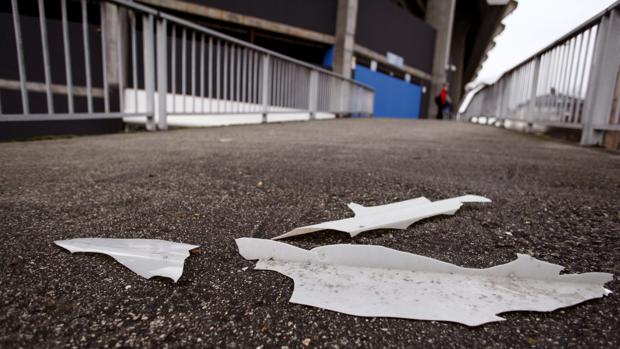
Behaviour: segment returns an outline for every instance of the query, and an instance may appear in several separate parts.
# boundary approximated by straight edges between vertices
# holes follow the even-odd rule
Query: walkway
[[[277,273],[251,270],[253,264],[238,256],[233,237],[273,237],[298,226],[352,215],[345,205],[351,201],[372,206],[424,195],[433,200],[470,193],[493,198],[493,205],[465,205],[455,216],[430,219],[404,230],[364,233],[352,240],[346,234],[318,233],[287,241],[306,248],[333,243],[378,244],[470,267],[486,267],[511,261],[517,253],[529,253],[540,259],[566,266],[569,272],[603,271],[620,275],[620,156],[496,128],[459,123],[376,119],[340,119],[325,121],[95,136],[44,141],[0,143],[0,301],[0,346],[148,346],[204,344],[221,347],[300,347],[307,338],[311,347],[403,347],[413,345],[429,347],[517,347],[535,344],[547,346],[620,347],[620,281],[606,284],[616,294],[552,313],[523,312],[504,314],[508,321],[471,328],[459,324],[380,318],[361,318],[288,303],[293,281]],[[165,279],[144,280],[105,255],[68,254],[51,241],[76,237],[156,238],[203,245],[202,252],[187,259],[183,277],[176,285]]]

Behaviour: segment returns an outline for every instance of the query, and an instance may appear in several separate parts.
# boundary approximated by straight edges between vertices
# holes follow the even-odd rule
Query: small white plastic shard
[[[160,276],[169,278],[177,282],[183,272],[184,261],[190,255],[189,251],[200,246],[152,239],[119,239],[97,238],[79,238],[75,239],[54,241],[55,244],[66,249],[72,253],[79,252],[87,252],[107,254],[125,266],[139,275],[148,279],[154,276]]]
[[[248,238],[236,239],[241,256],[249,260],[258,260],[255,269],[276,271],[294,279],[294,289],[289,302],[331,310],[357,316],[374,317],[386,317],[457,322],[470,326],[505,320],[495,314],[513,311],[551,311],[610,294],[603,285],[613,279],[613,275],[608,273],[558,274],[564,267],[535,259],[529,255],[517,254],[518,258],[511,262],[484,269],[465,268],[431,258],[374,245],[329,245],[307,250],[272,240]]]
[[[461,207],[463,203],[472,203],[476,202],[483,203],[491,202],[491,200],[482,196],[472,195],[463,196],[432,202],[425,197],[421,197],[413,199],[379,206],[367,207],[355,203],[351,203],[347,206],[355,213],[354,217],[301,227],[296,228],[282,235],[272,238],[276,240],[323,230],[335,230],[349,233],[352,238],[362,232],[371,230],[382,229],[398,229],[403,230],[412,224],[420,220],[441,214],[448,215],[452,215]]]

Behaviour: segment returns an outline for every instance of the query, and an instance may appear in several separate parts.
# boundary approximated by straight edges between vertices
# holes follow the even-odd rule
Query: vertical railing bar
[[[296,70],[297,83],[296,86],[298,88],[297,101],[296,108],[301,109],[303,109],[304,102],[307,97],[307,93],[305,97],[304,95],[305,94],[307,86],[303,83],[305,83],[305,68],[300,67],[298,66]]]
[[[247,89],[248,87],[247,94],[248,98],[247,111],[252,113],[253,109],[253,102],[254,102],[253,98],[254,78],[253,80],[254,74],[254,52],[253,50],[249,50],[247,51],[248,55],[248,84]]]
[[[176,105],[177,96],[176,92],[176,73],[177,67],[176,58],[177,54],[176,45],[176,25],[172,23],[171,34],[171,68],[172,70],[171,75],[172,101],[172,111],[174,114],[177,110]]]
[[[568,71],[570,67],[570,53],[572,49],[572,40],[566,41],[565,54],[565,58],[563,64],[564,68],[563,70],[563,74],[560,87],[563,92],[563,96],[558,107],[558,111],[559,121],[563,122],[563,114],[562,116],[563,111],[564,103],[566,99],[566,92],[565,90],[566,86],[566,82],[568,78]]]
[[[254,75],[256,70],[255,61],[255,50],[248,50],[248,59],[249,63],[248,78],[249,83],[248,88],[248,111],[253,113],[254,109],[254,83],[255,85]]]
[[[282,60],[279,61],[280,65],[280,78],[279,82],[280,92],[280,111],[283,111],[285,108],[285,83],[284,85],[285,79],[285,74],[286,62]]]
[[[277,110],[278,104],[278,95],[279,91],[278,84],[278,65],[277,58],[274,57],[271,64],[273,73],[272,72],[271,81],[272,81],[269,87],[272,91],[272,93],[270,93],[271,98],[270,99],[270,111],[273,110]]]
[[[276,91],[276,99],[274,105],[276,108],[276,110],[280,110],[282,103],[281,105],[282,98],[281,94],[282,90],[281,88],[282,72],[282,67],[281,63],[279,59],[274,59],[275,67],[274,66],[275,70],[276,76],[275,74],[276,79],[275,83]]]
[[[582,107],[579,114],[579,119],[580,123],[583,123],[583,114],[587,96],[588,96],[588,82],[589,78],[592,73],[593,62],[599,28],[600,24],[588,30],[590,31],[589,35],[588,46],[586,50],[586,57],[584,62],[586,66],[584,72],[584,77],[582,83],[581,90],[581,94],[583,94],[583,102]]]
[[[553,104],[553,100],[556,96],[551,94],[551,90],[556,88],[554,86],[554,82],[557,66],[557,60],[558,52],[557,47],[552,50],[551,55],[551,59],[550,66],[551,66],[548,86],[549,92],[549,98],[547,98],[546,109],[545,113],[547,116],[550,112]]]
[[[47,109],[47,114],[54,114],[53,99],[51,89],[51,80],[50,63],[48,43],[47,30],[46,20],[45,15],[45,9],[44,5],[43,0],[38,0],[39,16],[39,20],[41,36],[43,59],[45,81],[46,87]]]
[[[243,51],[241,46],[237,46],[237,53],[236,82],[236,101],[237,99],[236,107],[237,111],[241,111],[242,102],[241,99],[241,71],[242,53]]]
[[[242,102],[241,107],[242,105],[241,111],[245,112],[247,111],[246,94],[246,90],[248,86],[247,78],[248,64],[247,58],[248,52],[247,48],[243,48],[242,63],[242,85],[243,85],[241,90],[242,92],[241,100]]]
[[[560,120],[557,118],[562,116],[560,116],[561,111],[560,111],[563,98],[559,98],[562,96],[562,90],[566,72],[566,62],[568,55],[567,53],[568,49],[568,42],[564,41],[560,46],[562,50],[562,57],[560,63],[560,71],[558,77],[556,95],[558,96],[558,100],[555,105],[555,112],[556,120]]]
[[[186,69],[186,33],[186,29],[184,26],[182,29],[182,35],[181,39],[182,41],[181,45],[182,49],[182,53],[181,57],[182,63],[181,77],[182,83],[181,89],[182,107],[182,112],[186,112],[186,74],[187,76]]]
[[[300,96],[303,91],[303,87],[299,83],[300,76],[299,75],[299,66],[295,65],[293,65],[293,89],[294,87],[293,96],[293,103],[292,105],[295,110],[297,110],[299,106],[299,102]]]
[[[237,97],[238,99],[237,93],[238,83],[237,79],[238,75],[238,64],[237,59],[239,55],[239,46],[235,45],[236,44],[231,44],[230,49],[230,79],[229,83],[230,93],[230,112],[236,112],[237,104]]]
[[[261,54],[261,57],[264,58],[263,60],[268,63],[269,74],[267,77],[267,83],[264,83],[262,77],[264,77],[265,63],[261,62],[262,67],[261,70],[261,96],[267,95],[268,99],[267,100],[267,105],[268,109],[271,105],[275,105],[275,80],[276,76],[275,65],[275,58],[271,59],[270,56],[268,62],[265,57],[268,56]],[[263,87],[267,87],[269,89],[268,93],[262,92]]]
[[[574,123],[576,119],[575,110],[575,106],[578,101],[576,87],[578,83],[581,65],[582,50],[584,41],[585,33],[583,32],[578,35],[578,45],[576,49],[576,55],[577,55],[575,63],[575,70],[574,68],[575,73],[574,78],[570,87],[573,96],[571,98],[569,107],[570,121],[572,123]]]
[[[300,70],[299,66],[295,65],[293,67],[293,86],[294,90],[293,97],[293,107],[294,109],[298,109],[300,105],[300,97],[304,90],[303,86],[300,83]]]
[[[254,84],[255,82],[254,89],[254,100],[256,104],[256,111],[260,111],[259,90],[260,92],[259,77],[259,73],[260,69],[259,64],[259,60],[260,56],[258,52],[254,51]]]
[[[167,121],[167,89],[168,85],[167,80],[167,20],[159,17],[156,21],[157,59],[157,89],[158,99],[157,112],[158,116],[157,125],[158,129],[165,130],[168,128]]]
[[[288,107],[292,109],[294,104],[293,105],[294,97],[293,85],[294,77],[294,68],[293,64],[288,63],[288,76],[287,83],[288,89]]]
[[[248,51],[249,56],[248,58],[250,61],[250,66],[251,70],[248,71],[248,81],[250,81],[250,85],[248,87],[248,111],[254,111],[254,83],[255,83],[254,79],[254,75],[256,71],[257,67],[256,68],[255,52],[253,49]]]
[[[234,105],[235,107],[235,112],[238,112],[241,105],[240,102],[240,95],[241,81],[240,77],[241,73],[241,60],[242,50],[241,46],[237,46],[236,51],[236,56],[235,79],[235,101],[236,101]]]
[[[236,112],[237,104],[237,97],[238,99],[237,93],[238,83],[237,79],[238,75],[238,61],[237,61],[239,54],[239,47],[233,44],[231,45],[230,68],[231,73],[230,78],[230,94],[231,98],[230,109],[231,112]]]
[[[534,104],[534,108],[536,113],[539,113],[539,94],[543,86],[542,87],[545,71],[545,55],[544,53],[539,56],[539,68],[538,79],[536,83],[536,87],[534,97],[535,99]]]
[[[22,103],[22,108],[23,114],[29,114],[29,105],[28,94],[26,86],[27,77],[26,76],[25,63],[23,53],[23,44],[22,39],[20,22],[18,9],[17,0],[11,0],[12,12],[13,17],[14,31],[16,43],[18,63],[18,70],[20,82],[20,88]]]
[[[561,83],[563,72],[565,67],[564,63],[565,59],[565,48],[564,44],[559,46],[560,52],[558,63],[558,70],[555,83],[556,89],[556,97],[554,101],[553,112],[552,110],[553,115],[557,116],[558,112],[559,98],[561,91]]]
[[[228,111],[228,101],[227,103],[228,97],[228,43],[224,41],[223,54],[223,66],[222,70],[223,74],[223,101],[224,105],[222,109],[223,109],[224,113]]]
[[[190,97],[191,105],[191,112],[195,112],[195,102],[196,90],[195,92],[196,84],[196,78],[195,80],[196,72],[195,66],[196,64],[196,45],[195,34],[196,32],[192,30],[191,35],[191,72],[191,99]]]
[[[259,58],[261,63],[260,93],[262,118],[262,122],[265,123],[267,122],[267,114],[269,110],[270,90],[269,85],[270,87],[271,78],[272,74],[270,70],[271,70],[270,56],[266,54],[260,54]]]
[[[546,81],[546,91],[547,98],[543,101],[544,107],[544,112],[545,116],[547,115],[549,110],[552,96],[551,95],[551,90],[553,82],[552,83],[555,69],[555,62],[556,50],[552,49],[549,53],[549,57],[548,74]]]
[[[294,108],[297,109],[302,109],[301,106],[301,95],[305,90],[305,86],[301,83],[303,78],[301,74],[301,69],[299,66],[295,66],[295,78],[294,82],[295,90],[295,95],[294,102],[295,100]]]
[[[208,46],[208,99],[209,97],[208,111],[211,112],[212,110],[213,95],[212,91],[213,83],[213,69],[212,64],[213,42],[213,37],[211,36],[209,37]]]
[[[549,88],[554,90],[554,92],[549,101],[548,110],[548,115],[551,115],[553,112],[553,107],[555,103],[556,93],[557,95],[557,89],[556,82],[558,73],[560,54],[560,48],[556,47],[553,51],[554,51],[553,64],[553,68],[552,75],[550,81],[550,86]]]
[[[237,49],[236,45],[232,44],[230,45],[229,68],[230,73],[229,80],[230,78],[229,85],[229,111],[234,113],[235,105],[235,86],[236,88],[235,79],[236,75],[235,74],[236,63],[235,56],[236,58]]]
[[[227,111],[232,112],[234,108],[234,89],[235,81],[234,77],[235,61],[235,50],[236,48],[234,44],[230,44],[229,48],[228,67],[228,79],[229,77],[228,86]]]
[[[552,55],[551,51],[547,51],[544,55],[545,55],[545,73],[544,77],[542,81],[543,83],[541,87],[541,95],[542,99],[539,104],[539,115],[546,113],[547,93],[549,90],[549,83],[551,75],[551,61]]]
[[[247,48],[243,47],[241,49],[241,64],[240,69],[241,67],[240,80],[240,102],[241,100],[240,109],[241,112],[246,112],[247,105],[245,100],[246,94],[246,89],[248,85],[247,80],[247,75],[248,63],[246,59],[247,52]]]
[[[576,86],[576,94],[578,103],[581,100],[581,96],[583,89],[584,79],[587,69],[587,59],[588,49],[590,45],[591,33],[591,29],[588,29],[584,34],[584,40],[584,44],[582,48],[583,52],[583,58],[581,74],[579,80],[578,86]],[[578,104],[576,102],[575,110],[574,115],[575,113],[575,122],[580,122],[580,109]]]
[[[200,112],[204,114],[205,108],[205,98],[204,90],[205,86],[204,82],[205,74],[205,35],[201,33],[200,58]]]
[[[216,53],[216,75],[215,73],[216,81],[216,96],[217,102],[216,107],[217,105],[217,111],[221,111],[220,101],[221,99],[221,86],[220,88],[221,82],[221,48],[222,44],[221,40],[217,40]]]
[[[132,73],[133,85],[135,113],[139,113],[138,104],[138,91],[137,58],[137,40],[136,17],[135,12],[131,11],[130,14],[130,20],[132,32],[131,34],[132,38],[131,40],[132,50]]]
[[[572,37],[571,42],[569,53],[569,57],[567,67],[568,70],[566,80],[564,84],[565,93],[565,97],[563,100],[561,113],[562,121],[565,122],[570,122],[570,115],[565,120],[565,115],[566,109],[568,105],[570,97],[570,84],[571,84],[574,67],[574,57],[576,49],[577,41],[577,37]]]
[[[124,64],[123,43],[123,39],[122,32],[125,28],[127,22],[123,22],[123,24],[117,31],[117,60],[118,64],[117,65],[118,79],[119,101],[119,112],[125,112],[124,103]]]
[[[280,64],[278,59],[274,57],[273,62],[273,67],[274,73],[273,80],[274,96],[271,110],[276,111],[278,111],[280,106],[279,99],[280,101],[280,86],[279,82],[280,76]]]
[[[286,87],[285,89],[287,98],[286,103],[287,103],[287,107],[290,108],[292,107],[292,102],[293,92],[292,89],[291,91],[293,74],[292,69],[292,64],[287,64],[287,70],[286,72],[287,76],[286,83]]]
[[[288,101],[287,100],[289,97],[289,93],[288,82],[289,76],[288,71],[289,67],[288,62],[283,61],[282,64],[282,79],[281,83],[282,89],[282,102],[283,110],[286,109]]]
[[[296,69],[296,87],[297,91],[296,106],[294,106],[298,109],[305,109],[303,106],[308,104],[303,104],[307,98],[307,90],[306,92],[307,87],[305,83],[305,68],[297,66]],[[306,94],[304,97],[304,93]]]
[[[70,46],[68,30],[68,22],[67,15],[66,0],[61,0],[61,14],[62,20],[63,42],[65,69],[67,92],[68,110],[69,114],[73,114],[74,110],[73,96],[73,92],[72,73],[71,68],[72,68],[70,56]]]
[[[87,5],[86,0],[81,0],[82,27],[84,51],[85,72],[86,78],[87,100],[87,109],[89,114],[93,113],[92,86],[91,78],[90,55],[89,39],[88,26]]]
[[[328,92],[327,97],[329,101],[329,111],[331,112],[335,112],[334,103],[334,98],[332,90],[333,83],[333,79],[332,76],[328,76],[327,78],[328,82]]]
[[[549,57],[548,53],[544,53],[541,57],[541,69],[543,69],[543,73],[539,79],[539,85],[537,93],[537,99],[539,95],[544,97],[546,89],[548,77],[549,69]],[[537,101],[537,113],[541,113],[544,101]]]
[[[146,116],[146,129],[150,131],[156,130],[156,127],[154,117],[154,101],[155,79],[155,66],[153,24],[154,16],[151,14],[142,16],[143,24],[143,46],[144,56],[143,54],[144,70],[145,95],[146,108],[145,112]]]
[[[105,9],[106,3],[101,1],[100,6],[101,44],[102,46],[102,65],[104,102],[104,109],[105,113],[109,113],[109,101],[108,96],[109,92],[108,88],[107,69],[107,49],[106,40],[107,36],[106,29],[106,23],[105,25],[106,17]]]

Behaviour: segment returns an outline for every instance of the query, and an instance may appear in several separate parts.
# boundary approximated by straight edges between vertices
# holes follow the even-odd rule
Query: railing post
[[[536,100],[538,84],[539,77],[540,63],[540,56],[538,56],[534,59],[534,63],[532,79],[531,92],[529,98],[528,109],[527,107],[528,113],[528,121],[533,122],[536,105]]]
[[[583,124],[581,142],[582,145],[593,145],[602,144],[603,138],[603,132],[596,129],[596,125],[608,124],[609,120],[613,95],[620,61],[620,16],[620,10],[614,9],[602,18],[598,28],[594,52],[591,64],[592,64],[591,74],[589,78],[583,113]]]
[[[266,54],[263,54],[261,60],[262,60],[261,79],[261,90],[262,112],[262,122],[267,124],[267,114],[269,110],[269,105],[270,87],[269,83],[270,71],[270,56]]]
[[[157,90],[158,96],[157,113],[157,126],[159,130],[167,130],[167,23],[165,19],[158,19],[157,22]]]
[[[28,93],[26,85],[27,79],[26,75],[25,62],[23,51],[23,44],[21,32],[20,17],[18,9],[17,0],[11,0],[13,19],[14,29],[16,44],[18,63],[18,70],[20,83],[20,87],[22,107],[22,114],[29,114],[29,104]]]
[[[311,70],[309,79],[308,102],[309,103],[308,107],[310,115],[310,119],[312,120],[316,118],[316,115],[318,103],[318,83],[319,73],[315,70]]]
[[[154,101],[155,79],[155,71],[153,23],[153,15],[143,15],[143,38],[144,60],[144,76],[146,99],[146,129],[150,131],[155,131],[156,127],[154,119]]]

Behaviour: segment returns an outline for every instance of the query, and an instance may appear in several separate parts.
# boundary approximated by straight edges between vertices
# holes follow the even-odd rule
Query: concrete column
[[[604,136],[604,131],[596,126],[611,124],[612,105],[620,63],[620,10],[614,10],[602,18],[598,28],[596,42],[592,60],[592,66],[589,78],[586,96],[583,109],[583,126],[581,140],[581,145],[602,145]]]
[[[462,18],[459,20],[458,15],[454,22],[453,29],[453,36],[451,41],[450,58],[448,64],[456,66],[456,70],[447,72],[450,85],[450,94],[454,107],[454,111],[456,112],[460,106],[464,90],[463,89],[463,78],[465,66],[465,47],[466,37],[469,31],[471,22]]]
[[[358,4],[358,0],[338,0],[336,31],[336,39],[334,53],[334,72],[335,72],[349,78],[351,77],[352,63],[355,38],[356,25]]]
[[[429,103],[428,114],[429,118],[436,118],[437,112],[437,108],[434,102],[434,98],[439,92],[443,83],[447,81],[446,67],[449,63],[450,51],[453,27],[456,0],[429,0],[427,4],[426,18],[426,22],[436,29],[436,35],[433,64],[432,81],[429,96],[431,100]]]
[[[127,14],[126,10],[110,3],[101,4],[104,12],[105,30],[106,60],[107,64],[106,71],[106,76],[109,87],[109,94],[111,109],[116,111],[119,107],[119,89],[121,85],[126,86],[126,63],[127,51],[126,47],[127,37],[126,19]]]

